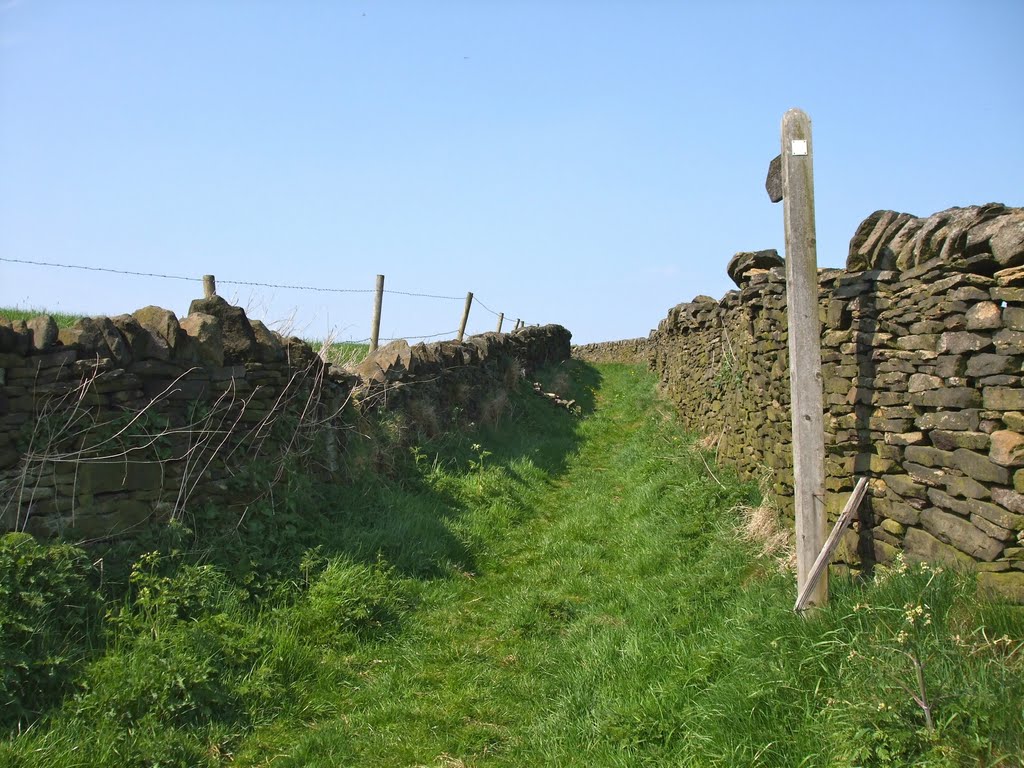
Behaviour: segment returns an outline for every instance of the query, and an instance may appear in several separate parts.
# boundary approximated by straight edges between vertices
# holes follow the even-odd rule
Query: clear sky
[[[1024,205],[1024,2],[687,2],[575,0],[353,1],[105,0],[0,0],[0,257],[197,277],[195,283],[0,263],[0,305],[113,315],[155,303],[184,315],[206,272],[227,280],[370,290],[382,272],[388,289],[459,297],[472,289],[489,308],[535,323],[561,322],[579,343],[647,335],[672,306],[701,294],[719,297],[732,287],[724,268],[735,251],[783,247],[782,206],[770,204],[763,186],[768,163],[779,151],[780,117],[794,106],[813,118],[819,266],[842,266],[855,227],[871,212],[884,207],[924,215],[952,206],[991,202]],[[333,294],[221,284],[219,292],[268,322],[286,322],[305,337],[368,337],[372,295]],[[382,336],[430,334],[456,329],[463,303],[390,294],[384,300]],[[476,306],[469,331],[492,330],[497,319]]]

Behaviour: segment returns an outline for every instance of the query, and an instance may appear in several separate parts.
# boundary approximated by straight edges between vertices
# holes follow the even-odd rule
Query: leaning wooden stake
[[[799,593],[796,601],[794,610],[798,612],[803,611],[807,606],[808,600],[823,574],[827,574],[827,567],[844,531],[850,524],[866,492],[868,479],[863,476],[858,482],[853,491],[822,549],[811,567],[808,579]]]
[[[383,294],[384,286],[384,275],[377,275],[375,299],[371,331],[371,335],[369,352],[374,352],[378,347]]]
[[[503,312],[499,314],[499,317],[497,325],[497,332],[499,333],[501,332],[504,318],[504,314]]]
[[[464,338],[464,334],[473,300],[473,293],[468,291],[467,295],[464,310],[457,337],[457,341],[462,342]]]
[[[798,595],[808,583],[813,563],[825,540],[823,403],[821,365],[811,131],[811,120],[802,110],[792,109],[782,119],[782,170],[787,282],[788,339],[789,343]],[[808,606],[827,604],[828,586],[826,572],[806,597]]]

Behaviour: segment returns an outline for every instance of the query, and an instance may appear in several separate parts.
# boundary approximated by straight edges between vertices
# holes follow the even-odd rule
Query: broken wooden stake
[[[797,599],[794,610],[799,612],[804,610],[822,574],[827,568],[832,555],[837,546],[844,531],[848,527],[866,492],[868,477],[862,477],[858,482],[823,547],[810,569],[807,580],[800,592]]]

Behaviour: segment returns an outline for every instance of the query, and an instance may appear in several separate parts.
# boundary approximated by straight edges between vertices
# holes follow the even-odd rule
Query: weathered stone
[[[1004,412],[1002,415],[1002,419],[1003,423],[1008,429],[1019,432],[1024,432],[1024,413],[1013,411],[1009,412]]]
[[[989,448],[990,442],[990,436],[984,432],[933,430],[929,435],[933,445],[938,448],[948,452],[957,448],[965,448],[977,450],[985,450]]]
[[[992,573],[981,572],[977,574],[979,591],[989,598],[995,597],[1019,604],[1024,604],[1024,572]]]
[[[876,563],[887,564],[893,562],[898,554],[900,553],[900,549],[884,541],[874,539],[872,542],[874,559]]]
[[[1024,435],[1008,430],[997,430],[991,434],[991,445],[989,451],[989,459],[996,464],[1007,467],[1024,466]]]
[[[1021,383],[1021,376],[998,375],[984,377],[978,380],[978,386],[982,388],[994,386],[1003,387],[1019,387]],[[1001,418],[1003,414],[999,414],[996,418]]]
[[[986,387],[983,391],[984,409],[996,411],[1017,411],[1024,410],[1024,389],[997,387]]]
[[[363,381],[379,383],[396,380],[414,367],[411,349],[406,341],[399,339],[379,348],[368,356],[362,363],[355,367],[355,371]]]
[[[1002,321],[1004,326],[1011,330],[1020,331],[1024,331],[1024,307],[1006,306],[1002,312]]]
[[[971,514],[976,514],[1003,528],[1010,530],[1024,530],[1024,515],[1014,513],[999,505],[979,500],[967,500],[966,505],[966,511]],[[992,489],[996,492],[1000,489]]]
[[[972,524],[988,536],[999,541],[1006,542],[1014,540],[1016,535],[1015,531],[1009,530],[995,524],[978,514],[972,514],[969,518]]]
[[[260,362],[269,363],[279,362],[285,358],[284,348],[281,342],[281,337],[272,331],[260,320],[249,320],[258,348],[257,356]]]
[[[921,498],[925,498],[927,490],[925,486],[919,483],[915,482],[907,475],[893,474],[895,475],[885,475],[881,478],[885,483],[887,487],[900,496],[905,498],[910,497]]]
[[[1024,212],[1020,209],[1004,209],[993,217],[987,217],[981,222],[971,227],[967,235],[966,251],[971,252],[980,252],[987,249],[991,253],[996,263],[1005,268],[1020,266],[1024,261]]]
[[[48,315],[39,315],[26,321],[26,326],[32,337],[32,348],[36,350],[42,350],[52,346],[57,343],[59,334],[58,326],[52,316]]]
[[[894,433],[890,432],[885,433],[885,440],[886,444],[899,446],[918,445],[924,442],[924,433],[919,431],[913,432]]]
[[[1024,267],[1018,266],[999,270],[994,273],[993,277],[999,286],[1024,286]]]
[[[944,385],[943,379],[937,376],[933,376],[925,374],[913,374],[909,380],[908,391],[914,393],[942,388]]]
[[[59,341],[68,346],[73,345],[78,348],[84,357],[109,357],[119,364],[128,364],[131,360],[131,352],[129,346],[108,317],[99,316],[80,318],[71,328],[59,329]]]
[[[982,396],[976,389],[965,387],[951,387],[943,389],[920,392],[911,394],[910,399],[911,404],[921,407],[951,408],[962,409],[975,408],[982,405]]]
[[[921,521],[926,530],[942,542],[953,546],[972,557],[988,561],[994,560],[1002,551],[1004,545],[988,536],[968,521],[957,515],[944,512],[935,508],[929,508],[921,512]]]
[[[780,202],[783,198],[784,193],[782,175],[782,156],[778,155],[770,162],[765,183],[765,187],[771,202],[776,203]]]
[[[965,357],[961,355],[943,355],[935,359],[935,375],[943,379],[949,379],[964,376],[966,367]]]
[[[903,468],[914,480],[929,486],[939,486],[945,484],[946,474],[940,469],[932,469],[916,463],[907,461],[903,464]]]
[[[190,338],[194,345],[194,353],[198,362],[210,367],[219,367],[224,365],[224,346],[221,323],[217,317],[196,311],[180,321],[180,327]]]
[[[990,352],[984,352],[972,355],[968,361],[966,375],[971,377],[992,376],[999,374],[1020,373],[1020,366],[1015,359],[1004,354],[994,354]]]
[[[1024,304],[1024,288],[1014,287],[998,287],[990,289],[990,295],[993,300],[1017,304]]]
[[[1024,495],[1008,489],[1000,488],[993,488],[991,494],[993,501],[1013,513],[1019,515],[1024,515]]]
[[[966,313],[966,327],[968,331],[997,329],[1002,327],[1002,317],[1000,309],[994,302],[984,301],[972,306]],[[988,299],[988,293],[984,292],[984,297]]]
[[[980,482],[987,482],[1005,485],[1009,482],[1009,473],[1007,469],[990,461],[987,456],[965,449],[957,449],[953,454],[954,465],[967,475]]]
[[[224,362],[229,365],[242,364],[258,356],[260,352],[252,327],[243,309],[230,304],[220,296],[213,296],[208,298],[193,300],[189,308],[189,314],[200,313],[214,316],[219,320],[224,350]]]
[[[938,344],[938,352],[943,353],[960,354],[968,352],[977,352],[992,346],[993,342],[989,337],[980,334],[967,332],[946,332],[941,335]]]
[[[177,344],[178,338],[181,333],[178,321],[174,313],[162,308],[151,305],[135,311],[132,315],[142,328],[147,330],[159,339],[163,341],[163,345],[169,350],[174,350]],[[156,355],[152,355],[157,359],[164,359]]]
[[[918,528],[909,528],[904,539],[904,549],[906,560],[913,562],[924,562],[939,563],[952,568],[969,570],[973,568],[974,562],[973,558],[951,546],[943,543],[927,532]]]
[[[902,538],[906,531],[906,527],[902,524],[890,518],[888,518],[883,520],[878,524],[881,529],[894,536]]]
[[[946,411],[924,414],[915,420],[915,425],[919,428],[925,430],[939,429],[944,430],[961,430],[972,431],[977,430],[980,423],[979,410],[962,410],[960,411]]]
[[[1024,332],[1016,330],[1004,329],[994,333],[993,340],[997,353],[1007,355],[1020,355],[1024,354]]]
[[[984,499],[989,497],[990,493],[987,487],[968,477],[964,477],[949,475],[946,481],[946,491],[954,496],[964,497],[974,499]]]
[[[896,339],[896,345],[898,349],[912,351],[920,350],[929,351],[935,351],[939,340],[939,336],[932,334],[924,334],[920,335],[909,335]]]
[[[742,252],[734,254],[727,267],[727,273],[736,285],[742,288],[746,277],[753,270],[768,270],[774,267],[784,267],[784,262],[775,249],[770,249],[754,252]]]
[[[954,458],[952,453],[932,447],[922,446],[910,446],[905,449],[905,456],[907,460],[929,467],[951,467],[954,463]]]

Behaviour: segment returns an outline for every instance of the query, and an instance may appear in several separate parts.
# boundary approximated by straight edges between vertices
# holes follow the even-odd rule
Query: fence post
[[[378,348],[379,334],[384,284],[384,275],[377,275],[376,282],[376,289],[371,331],[371,335],[369,352],[372,353]]]
[[[504,314],[503,312],[499,314],[499,317],[497,327],[497,333],[501,333],[504,318]]]
[[[521,319],[517,318],[514,328],[514,331],[518,331],[521,326],[521,322],[522,323]]]
[[[825,541],[823,394],[821,364],[811,130],[811,119],[801,110],[791,109],[784,116],[782,122],[782,170],[787,286],[788,341],[789,346],[795,515],[797,558],[797,590],[799,595],[809,578],[813,564]],[[808,605],[824,606],[828,601],[827,570],[806,599]]]
[[[462,342],[464,337],[465,330],[468,320],[473,299],[473,292],[468,292],[467,294],[464,311],[461,322],[457,338],[457,341]]]
[[[216,296],[216,290],[215,275],[204,275],[203,280],[204,298],[210,298]]]

